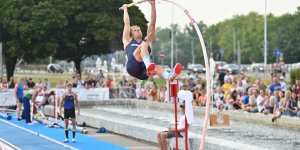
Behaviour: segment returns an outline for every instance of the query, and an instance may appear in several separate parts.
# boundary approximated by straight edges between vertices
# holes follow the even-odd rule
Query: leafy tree
[[[68,1],[61,1],[64,7],[63,8],[59,8],[67,19],[67,24],[64,28],[60,30],[57,38],[59,45],[59,49],[54,56],[59,59],[66,59],[69,61],[74,61],[77,73],[81,73],[80,63],[87,57],[93,55],[107,54],[118,49],[123,49],[122,45],[121,40],[123,29],[123,12],[117,9],[124,3],[128,3],[132,2],[128,0],[124,1],[119,0],[113,1],[106,1],[92,0],[88,1],[74,0],[70,0]],[[136,24],[140,26],[144,32],[142,33],[146,33],[146,24],[147,22],[141,12],[137,7],[129,8],[129,12],[131,19],[131,25]]]
[[[5,39],[3,45],[3,52],[6,66],[7,74],[7,78],[11,77],[14,73],[14,69],[18,59],[22,58],[28,62],[32,62],[35,58],[40,57],[40,58],[45,57],[52,53],[59,45],[55,44],[56,39],[52,38],[48,35],[53,35],[53,31],[57,30],[62,27],[66,21],[66,18],[56,11],[55,7],[50,3],[46,1],[24,0],[0,0],[0,20],[2,21],[4,28],[4,33]]]
[[[5,31],[4,53],[7,72],[7,77],[13,76],[14,70],[17,60],[22,58],[29,63],[37,58],[42,58],[53,55],[56,59],[66,59],[75,63],[77,73],[81,74],[80,62],[88,56],[96,54],[105,54],[118,49],[123,49],[121,41],[123,26],[123,12],[117,9],[124,3],[129,3],[133,1],[129,0],[116,0],[112,1],[96,0],[83,1],[79,0],[57,0],[53,1],[49,0],[0,0],[0,19],[4,25]],[[146,24],[147,22],[140,10],[136,6],[129,9],[132,24],[136,24],[140,26],[145,34],[147,27]]]

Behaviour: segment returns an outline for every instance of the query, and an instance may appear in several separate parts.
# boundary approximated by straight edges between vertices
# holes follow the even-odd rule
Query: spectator
[[[97,80],[100,80],[103,79],[101,80],[105,79],[103,72],[102,68],[101,70],[100,68],[98,75],[97,73],[97,78],[96,76]]]
[[[198,90],[200,91],[198,101],[198,105],[201,106],[205,106],[206,104],[206,94],[205,90]]]
[[[56,84],[56,88],[59,89],[65,88],[63,84],[63,81],[62,80],[58,80],[60,81]]]
[[[258,97],[257,98],[257,105],[258,111],[259,113],[263,113],[265,114],[269,113],[269,110],[265,109],[268,103],[268,98],[266,94],[265,90],[262,89],[258,91],[260,92],[260,93]]]
[[[194,106],[199,106],[198,99],[199,101],[200,91],[197,87],[192,90],[193,95],[193,99],[192,104]]]
[[[299,110],[298,107],[298,101],[297,97],[295,93],[291,93],[290,91],[286,91],[285,95],[286,95],[287,104],[286,111],[287,109],[287,114],[292,117],[297,116]]]
[[[245,109],[250,105],[249,102],[250,95],[252,95],[252,91],[250,89],[248,92],[244,92],[242,95],[241,100],[241,105],[243,110],[247,110]]]
[[[251,112],[258,112],[257,107],[257,101],[258,93],[258,89],[255,88],[251,88],[248,90],[252,90],[252,94],[251,92],[249,93],[253,95],[250,95],[249,100],[249,104],[246,108],[246,111]]]
[[[197,81],[196,87],[197,87],[201,90],[205,89],[205,84],[203,82],[201,77],[199,77]]]
[[[44,80],[43,86],[47,89],[50,89],[51,88],[50,83],[47,78],[45,79]]]
[[[222,89],[221,87],[217,87],[216,89],[216,93],[214,93],[214,99],[213,99],[217,108],[219,109],[217,110],[222,110],[226,105],[224,94],[223,95]]]
[[[41,80],[42,79],[38,79],[38,83],[37,81],[36,86],[38,86],[43,87],[44,85]]]
[[[287,105],[288,99],[286,99],[285,94],[283,91],[279,91],[280,106],[282,114],[283,115],[288,115],[287,110]],[[290,93],[288,96],[290,97]]]
[[[15,83],[13,77],[10,77],[10,79],[8,83],[8,88],[14,88],[15,87]]]
[[[284,80],[284,77],[282,76],[280,76],[280,82],[279,82],[281,86],[281,90],[284,92],[288,91],[287,90],[287,86]]]
[[[80,76],[77,76],[76,87],[79,88],[84,88],[84,85],[82,81]]]
[[[120,86],[122,87],[127,86],[128,81],[127,80],[125,76],[122,76],[122,78],[119,82]]]
[[[164,102],[165,100],[165,96],[166,88],[163,86],[161,86],[158,93],[158,101],[160,102]]]
[[[112,84],[113,80],[112,80],[111,76],[107,76],[106,84],[106,88],[107,86],[110,90],[112,88]]]
[[[262,82],[260,78],[258,78],[255,80],[255,84],[252,86],[258,89],[259,90],[263,89],[264,91],[266,88],[266,87]]]
[[[273,122],[277,119],[281,117],[283,110],[285,109],[284,104],[285,102],[280,101],[282,100],[281,98],[283,97],[279,96],[284,94],[280,94],[279,90],[275,90],[274,92],[275,104],[273,112],[272,122]]]
[[[299,99],[300,95],[300,78],[297,78],[295,82],[295,85],[293,85],[292,90],[295,94],[296,92],[296,94]]]
[[[272,83],[269,87],[269,89],[270,89],[273,94],[275,90],[281,90],[281,85],[278,81],[278,77],[277,76],[273,76],[272,79]]]
[[[1,88],[6,91],[8,88],[8,84],[6,80],[7,79],[3,79],[2,83],[1,84]]]
[[[230,98],[229,98],[227,106],[228,106],[228,110],[229,109],[235,108],[233,109],[237,110],[241,109],[241,105],[240,101],[237,96],[238,96],[238,94],[236,90],[235,90],[230,94]]]
[[[138,85],[135,91],[136,91],[136,98],[139,99],[146,99],[143,94],[144,94],[144,87],[143,89],[142,85]]]
[[[158,92],[156,86],[153,86],[150,91],[151,101],[158,101]]]
[[[230,90],[233,86],[231,77],[230,79],[229,77],[226,81],[225,79],[225,82],[223,86],[224,92],[225,100],[229,100],[228,99],[230,95]]]
[[[27,84],[27,88],[31,89],[34,88],[35,84],[35,82],[33,82],[32,78],[29,78],[29,80]]]
[[[224,86],[222,85],[226,82],[223,82],[226,80],[224,80],[226,73],[223,71],[221,71],[219,75],[218,80],[220,86]]]

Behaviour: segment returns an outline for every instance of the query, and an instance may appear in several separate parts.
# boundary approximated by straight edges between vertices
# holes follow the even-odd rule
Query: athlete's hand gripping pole
[[[133,3],[127,4],[127,9],[129,7],[131,7],[141,3],[145,2],[150,0],[138,0],[139,1],[133,2]],[[120,7],[119,10],[123,10],[123,7]],[[151,1],[151,0],[150,1]]]

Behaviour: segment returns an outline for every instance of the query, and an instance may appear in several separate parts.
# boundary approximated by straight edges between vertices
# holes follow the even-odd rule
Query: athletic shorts
[[[135,59],[133,55],[132,56],[128,58],[128,61],[126,67],[128,73],[132,76],[138,79],[142,80],[146,80],[150,77],[148,77],[146,67],[144,63],[143,62],[139,62]]]
[[[165,131],[163,132],[167,132],[167,138],[172,138],[176,136],[175,133],[177,132],[173,131]],[[183,137],[180,133],[178,130],[178,137]]]
[[[72,118],[76,118],[75,113],[75,108],[70,108],[72,109],[64,109],[64,117],[65,119]]]
[[[22,103],[23,103],[23,99],[22,101],[23,98],[18,98],[19,102]]]

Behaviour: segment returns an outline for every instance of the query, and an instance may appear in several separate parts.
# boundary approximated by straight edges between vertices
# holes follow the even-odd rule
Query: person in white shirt
[[[285,82],[284,83],[284,78],[282,75],[280,78],[280,82],[279,82],[281,86],[281,91],[286,92],[287,90],[287,86]]]
[[[223,94],[222,89],[221,87],[217,87],[216,91],[218,92],[214,93],[214,99],[213,99],[215,104],[219,111],[220,109],[220,111],[224,108],[225,108],[226,105],[224,93]]]
[[[268,96],[267,98],[266,93],[264,89],[261,89],[260,92],[260,94],[257,98],[257,108],[259,113],[266,113],[268,112],[264,112],[266,111],[265,108],[267,106],[268,102]]]
[[[160,148],[160,150],[167,150],[167,140],[168,138],[172,138],[176,136],[176,132],[175,128],[168,127],[168,131],[163,131],[158,133],[157,136],[158,141]],[[180,105],[182,112],[183,113],[178,122],[177,127],[177,133],[178,137],[183,137],[185,134],[185,121],[186,117],[185,112],[185,105],[184,103]],[[187,126],[188,128],[188,123]]]

